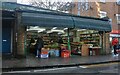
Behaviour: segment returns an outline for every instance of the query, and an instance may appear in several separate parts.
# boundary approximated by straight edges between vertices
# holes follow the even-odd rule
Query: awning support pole
[[[71,51],[70,40],[70,33],[69,35],[70,30],[69,27],[67,31],[67,35],[68,41],[67,39],[68,43],[67,41],[68,47],[68,51],[69,49],[71,53]]]

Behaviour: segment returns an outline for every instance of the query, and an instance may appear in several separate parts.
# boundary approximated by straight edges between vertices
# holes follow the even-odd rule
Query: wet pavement
[[[109,63],[110,65],[107,64],[101,65],[87,66],[83,66],[73,67],[59,68],[49,69],[39,70],[35,70],[31,72],[38,73],[118,73],[118,62],[117,64],[113,64]]]
[[[120,65],[118,62],[113,62],[115,63],[110,63],[100,64],[86,65],[81,66],[67,67],[57,68],[43,69],[35,69],[20,71],[15,71],[3,72],[4,75],[7,75],[5,74],[10,75],[15,75],[13,74],[19,75],[19,74],[23,75],[30,74],[28,75],[41,74],[49,74],[49,73],[53,74],[57,73],[56,74],[60,73],[58,74],[70,74],[77,75],[75,74],[84,75],[89,75],[87,74],[92,75],[98,75],[98,74],[102,75],[106,74],[105,75],[109,74],[110,75],[119,75],[120,74],[119,71],[118,65]]]
[[[76,55],[73,55],[69,58],[53,57],[45,59],[37,58],[32,55],[30,55],[25,58],[20,58],[20,59],[9,57],[11,58],[4,58],[3,56],[2,63],[2,67],[3,69],[14,68],[38,68],[36,67],[41,68],[45,67],[50,66],[48,67],[52,66],[56,67],[57,66],[64,66],[69,65],[67,66],[71,65],[75,66],[76,65],[80,65],[91,64],[104,63],[111,62],[120,61],[120,56],[113,56],[111,53],[110,55],[106,55],[92,56],[84,57]]]

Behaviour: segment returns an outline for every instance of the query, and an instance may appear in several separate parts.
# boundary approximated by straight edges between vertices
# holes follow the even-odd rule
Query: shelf
[[[81,36],[79,37],[82,38],[89,38],[98,37],[100,36],[83,36],[85,37]]]
[[[87,35],[96,34],[100,34],[98,33],[82,33],[79,35]]]
[[[100,37],[99,39],[99,33],[95,32],[91,33],[81,33],[80,36],[80,42],[84,42],[82,43],[97,45],[95,44],[99,45],[99,41]]]

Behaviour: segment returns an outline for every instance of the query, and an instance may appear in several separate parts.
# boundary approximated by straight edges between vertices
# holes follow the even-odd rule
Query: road
[[[93,73],[94,74],[98,74],[107,73],[115,75],[116,74],[117,75],[119,75],[116,73],[120,72],[119,70],[120,70],[118,67],[120,67],[119,65],[120,63],[119,64],[116,62],[114,63],[109,63],[103,64],[89,65],[76,66],[72,67],[65,67],[59,68],[45,69],[38,69],[32,70],[20,71],[16,71],[4,72],[3,75],[24,75],[29,74],[27,75],[32,75],[40,73],[65,73],[80,74],[81,72],[82,75],[85,74],[89,74]],[[113,74],[114,72],[115,74]],[[18,73],[20,74],[17,74]]]

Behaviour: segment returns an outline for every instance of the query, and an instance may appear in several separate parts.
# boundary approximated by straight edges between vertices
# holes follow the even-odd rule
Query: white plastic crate
[[[41,54],[41,56],[40,54],[41,58],[48,58],[50,56],[47,54]]]

